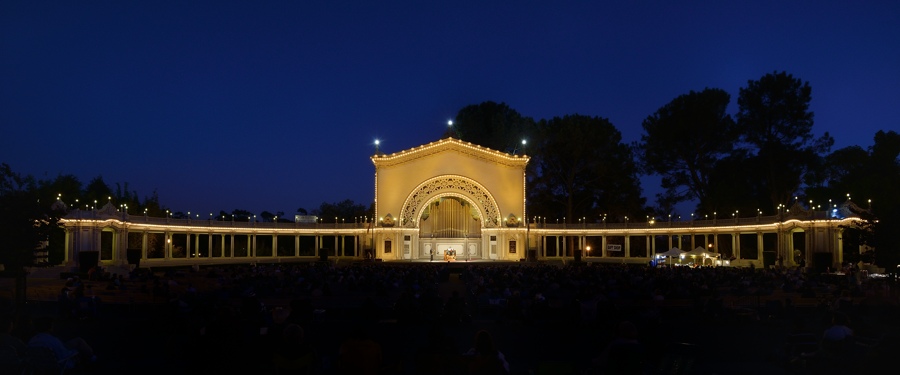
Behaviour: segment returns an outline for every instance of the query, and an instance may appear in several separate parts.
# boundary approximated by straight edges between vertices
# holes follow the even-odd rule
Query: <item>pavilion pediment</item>
[[[373,162],[377,166],[393,166],[411,162],[438,154],[450,152],[467,156],[467,157],[505,166],[514,167],[522,167],[527,164],[529,157],[522,155],[513,155],[498,151],[482,146],[452,138],[446,138],[434,142],[389,154],[377,154],[371,158]]]
[[[511,214],[516,218],[516,225],[525,215],[525,170],[529,156],[509,154],[453,138],[445,138],[440,140],[390,154],[379,153],[370,157],[376,169],[375,206],[377,215],[394,213],[398,228],[414,229],[419,227],[419,223],[426,208],[434,199],[452,197],[466,201],[478,210],[478,224],[484,228],[498,228],[503,225],[503,220]]]

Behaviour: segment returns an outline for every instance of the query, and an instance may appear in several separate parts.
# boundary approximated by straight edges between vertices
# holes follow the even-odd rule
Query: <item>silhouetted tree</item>
[[[476,105],[470,105],[463,108],[457,113],[453,126],[448,129],[444,136],[450,136],[499,151],[510,153],[524,153],[521,143],[523,139],[528,139],[535,127],[535,122],[530,118],[524,117],[504,103],[499,103],[487,101]]]
[[[75,200],[81,200],[82,192],[82,185],[79,179],[73,175],[60,175],[53,179],[43,180],[37,181],[38,195],[47,199],[54,199],[58,200],[70,208],[75,208]],[[65,258],[65,229],[60,226],[50,228],[49,237],[49,242],[47,247],[48,255],[48,263],[53,265],[62,263]]]
[[[129,213],[137,213],[142,211],[142,206],[137,191],[129,191],[129,185],[126,181],[124,184],[116,183],[116,188],[114,198],[117,206],[121,207],[123,204],[128,206]]]
[[[882,266],[892,267],[900,263],[900,197],[895,190],[900,184],[900,133],[879,131],[874,138],[874,144],[867,151],[858,146],[851,146],[835,151],[827,157],[829,168],[827,185],[818,187],[809,191],[808,197],[814,197],[823,203],[832,196],[843,200],[847,193],[851,195],[861,208],[856,212],[864,221],[857,224],[846,226],[844,236],[850,246],[845,247],[845,254],[852,257],[857,246],[868,245],[875,249],[875,262]]]
[[[155,189],[149,197],[145,196],[143,205],[144,211],[149,216],[162,217],[166,215],[167,208],[160,204],[158,193]]]
[[[41,191],[42,196],[48,196],[57,197],[73,209],[77,198],[81,203],[83,194],[82,189],[82,184],[76,176],[72,175],[58,175],[55,179],[49,180],[43,180],[38,182],[38,187]]]
[[[658,196],[660,206],[669,208],[680,202],[690,200],[697,200],[699,211],[715,209],[708,198],[710,191],[710,178],[717,162],[730,154],[737,139],[734,122],[726,112],[731,96],[723,90],[707,88],[700,92],[691,91],[674,99],[643,121],[642,126],[645,132],[636,148],[645,172],[662,175],[662,186],[666,191]]]
[[[749,157],[758,159],[757,168],[745,171],[755,173],[754,178],[761,183],[763,195],[757,199],[765,199],[755,203],[760,207],[774,207],[779,204],[788,204],[791,198],[798,193],[805,179],[812,177],[810,173],[821,167],[823,157],[829,150],[834,141],[827,132],[821,137],[815,139],[812,133],[813,113],[809,109],[811,98],[811,88],[808,84],[784,72],[766,75],[755,81],[749,81],[747,87],[740,89],[738,104],[739,110],[736,117],[740,138],[749,148]]]
[[[4,163],[0,167],[0,239],[0,261],[4,266],[6,274],[16,279],[15,302],[22,307],[26,300],[26,267],[31,266],[34,260],[34,251],[49,239],[52,229],[56,228],[60,217],[65,213],[61,205],[55,205],[58,195],[43,196],[33,177],[29,176],[24,177],[12,171],[10,166]]]
[[[102,208],[109,200],[110,202],[113,195],[112,191],[108,185],[103,180],[102,176],[97,176],[88,183],[83,194],[84,198],[84,203],[90,206],[94,206],[97,209]]]
[[[534,144],[534,158],[532,162],[536,164],[536,173],[530,175],[529,206],[529,216],[559,217],[562,212],[567,223],[577,222],[581,217],[596,221],[605,213],[612,219],[646,212],[631,148],[623,143],[621,134],[607,119],[580,115],[568,115],[541,121],[538,125],[538,135]]]
[[[231,213],[231,215],[235,221],[245,222],[249,222],[253,215],[250,211],[245,210],[241,209],[234,209]]]
[[[342,218],[346,222],[352,223],[362,217],[372,217],[374,214],[372,210],[368,210],[364,204],[356,204],[353,200],[347,199],[341,202],[333,203],[323,202],[318,209],[313,210],[313,214],[326,222],[333,222],[336,220],[339,224]]]

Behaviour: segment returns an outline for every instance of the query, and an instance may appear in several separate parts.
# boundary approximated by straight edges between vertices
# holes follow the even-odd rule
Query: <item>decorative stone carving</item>
[[[393,217],[389,212],[382,220],[382,226],[387,227],[392,227],[395,225],[395,221]]]
[[[475,181],[462,176],[450,175],[433,178],[424,182],[411,192],[404,203],[401,213],[401,226],[414,229],[418,224],[418,215],[432,199],[444,195],[456,195],[471,201],[483,216],[482,220],[484,227],[495,227],[499,226],[500,217],[498,205],[489,192]]]
[[[506,222],[506,226],[509,227],[514,227],[518,226],[519,222],[517,217],[513,214],[511,214],[507,217]]]

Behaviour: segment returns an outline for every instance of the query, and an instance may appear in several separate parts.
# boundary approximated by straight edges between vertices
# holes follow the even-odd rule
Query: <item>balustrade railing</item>
[[[625,222],[565,223],[540,223],[536,222],[528,223],[529,229],[564,230],[576,230],[581,229],[592,230],[615,229],[653,229],[676,228],[707,227],[717,227],[739,225],[768,224],[780,222],[787,218],[786,216],[772,215],[766,216],[759,216],[735,218],[734,217],[697,220],[657,221],[651,223],[647,222],[635,222],[631,221]],[[816,212],[809,218],[821,219],[825,219],[828,212]]]
[[[547,230],[593,230],[650,229],[708,227],[717,227],[739,225],[770,224],[785,221],[790,219],[811,220],[826,220],[830,218],[828,211],[813,211],[803,215],[775,215],[746,217],[706,218],[702,220],[688,220],[641,222],[628,221],[624,222],[564,223],[551,223],[535,222],[527,223],[527,227],[532,230],[542,229]],[[382,229],[378,225],[370,222],[332,223],[322,222],[316,223],[254,221],[227,221],[212,219],[168,218],[143,215],[120,214],[117,218],[127,222],[160,225],[253,228],[342,229]],[[84,210],[74,210],[67,215],[68,219],[82,220],[101,219],[98,211]]]

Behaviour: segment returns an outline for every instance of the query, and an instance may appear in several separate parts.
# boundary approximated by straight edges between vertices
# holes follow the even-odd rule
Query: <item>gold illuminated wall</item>
[[[445,139],[410,149],[390,154],[379,154],[371,158],[375,167],[375,190],[376,218],[382,218],[389,214],[397,221],[398,226],[404,226],[402,220],[411,220],[418,223],[418,217],[402,217],[404,205],[410,196],[421,190],[422,183],[431,180],[439,181],[443,178],[457,178],[473,182],[468,185],[477,185],[477,189],[470,189],[466,192],[454,189],[449,196],[459,197],[478,208],[482,215],[489,211],[480,206],[478,202],[489,202],[496,205],[496,212],[491,212],[498,218],[483,218],[480,222],[484,226],[485,220],[496,222],[498,227],[505,224],[507,217],[512,214],[519,218],[525,218],[525,167],[529,159],[525,156],[512,155],[496,151],[451,138]],[[433,203],[431,199],[426,202],[418,202],[413,212],[420,217],[428,204]],[[485,193],[490,196],[486,199],[481,193]]]

